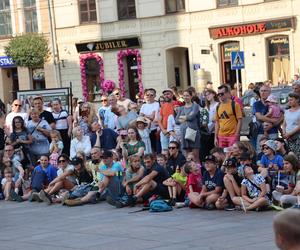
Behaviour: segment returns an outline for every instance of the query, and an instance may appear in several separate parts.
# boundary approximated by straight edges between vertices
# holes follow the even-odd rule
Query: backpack
[[[233,113],[237,121],[236,113],[235,104],[236,102],[233,100],[231,100],[231,105]],[[216,108],[217,116],[218,114],[220,103],[219,103]]]
[[[150,203],[150,207],[149,211],[152,212],[164,212],[171,211],[173,210],[172,206],[169,205],[166,201],[159,199],[157,200],[155,200]]]

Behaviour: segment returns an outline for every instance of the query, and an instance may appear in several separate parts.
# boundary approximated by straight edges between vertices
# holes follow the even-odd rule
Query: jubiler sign
[[[138,37],[132,37],[134,38],[129,38],[110,40],[103,41],[84,43],[76,44],[76,46],[78,53],[92,52],[95,51],[104,51],[117,50],[129,48],[136,48],[141,47],[140,41]]]
[[[278,31],[288,30],[295,27],[294,26],[295,22],[294,18],[286,18],[288,19],[283,19],[267,21],[255,23],[244,24],[240,25],[236,25],[221,27],[217,27],[209,28],[209,30],[211,38],[216,39],[224,38],[229,37],[243,36],[252,35],[271,32]]]

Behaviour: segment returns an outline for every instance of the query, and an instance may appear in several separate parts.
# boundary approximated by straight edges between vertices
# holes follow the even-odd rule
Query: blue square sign
[[[245,68],[244,57],[244,52],[242,51],[237,51],[235,52],[231,52],[231,68],[232,70],[236,70]]]

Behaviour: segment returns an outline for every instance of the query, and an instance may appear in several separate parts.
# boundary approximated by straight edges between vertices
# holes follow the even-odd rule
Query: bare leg
[[[234,190],[232,181],[225,175],[224,180],[223,178],[225,187],[229,194],[231,199],[234,199],[232,198],[238,195],[239,197],[240,193],[238,193],[236,194],[235,190]]]
[[[234,197],[233,198],[232,200],[235,205],[242,206],[242,202],[241,199],[242,199],[245,206],[248,207],[250,206],[250,203],[242,198],[243,197],[236,197],[238,196]]]
[[[210,194],[212,195],[208,195],[206,198],[206,203],[209,204],[215,204],[218,199],[220,196],[219,194]]]
[[[8,199],[9,201],[10,195],[10,191],[12,187],[12,182],[6,182],[4,188],[4,194],[6,202]]]
[[[169,197],[171,198],[176,199],[177,191],[177,190],[176,186],[173,186],[172,189],[172,196]]]
[[[194,149],[192,150],[194,157],[196,163],[200,163],[199,154],[199,149]]]
[[[204,203],[205,202],[201,199],[200,198],[200,194],[196,192],[193,192],[188,195],[188,196],[191,202],[197,206],[199,207],[203,207]]]
[[[268,205],[268,202],[266,198],[265,197],[261,197],[253,203],[247,207],[245,208],[248,210],[252,210],[257,208],[260,207]]]
[[[140,198],[144,195],[155,189],[156,185],[157,186],[156,182],[152,181],[150,181],[150,182],[144,185],[143,186],[138,192],[135,196],[138,198]]]

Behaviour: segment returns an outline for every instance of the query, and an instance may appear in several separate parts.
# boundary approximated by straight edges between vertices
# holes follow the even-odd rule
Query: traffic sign
[[[244,57],[244,52],[242,51],[237,51],[235,52],[231,52],[231,69],[233,70],[237,70],[245,68]]]

